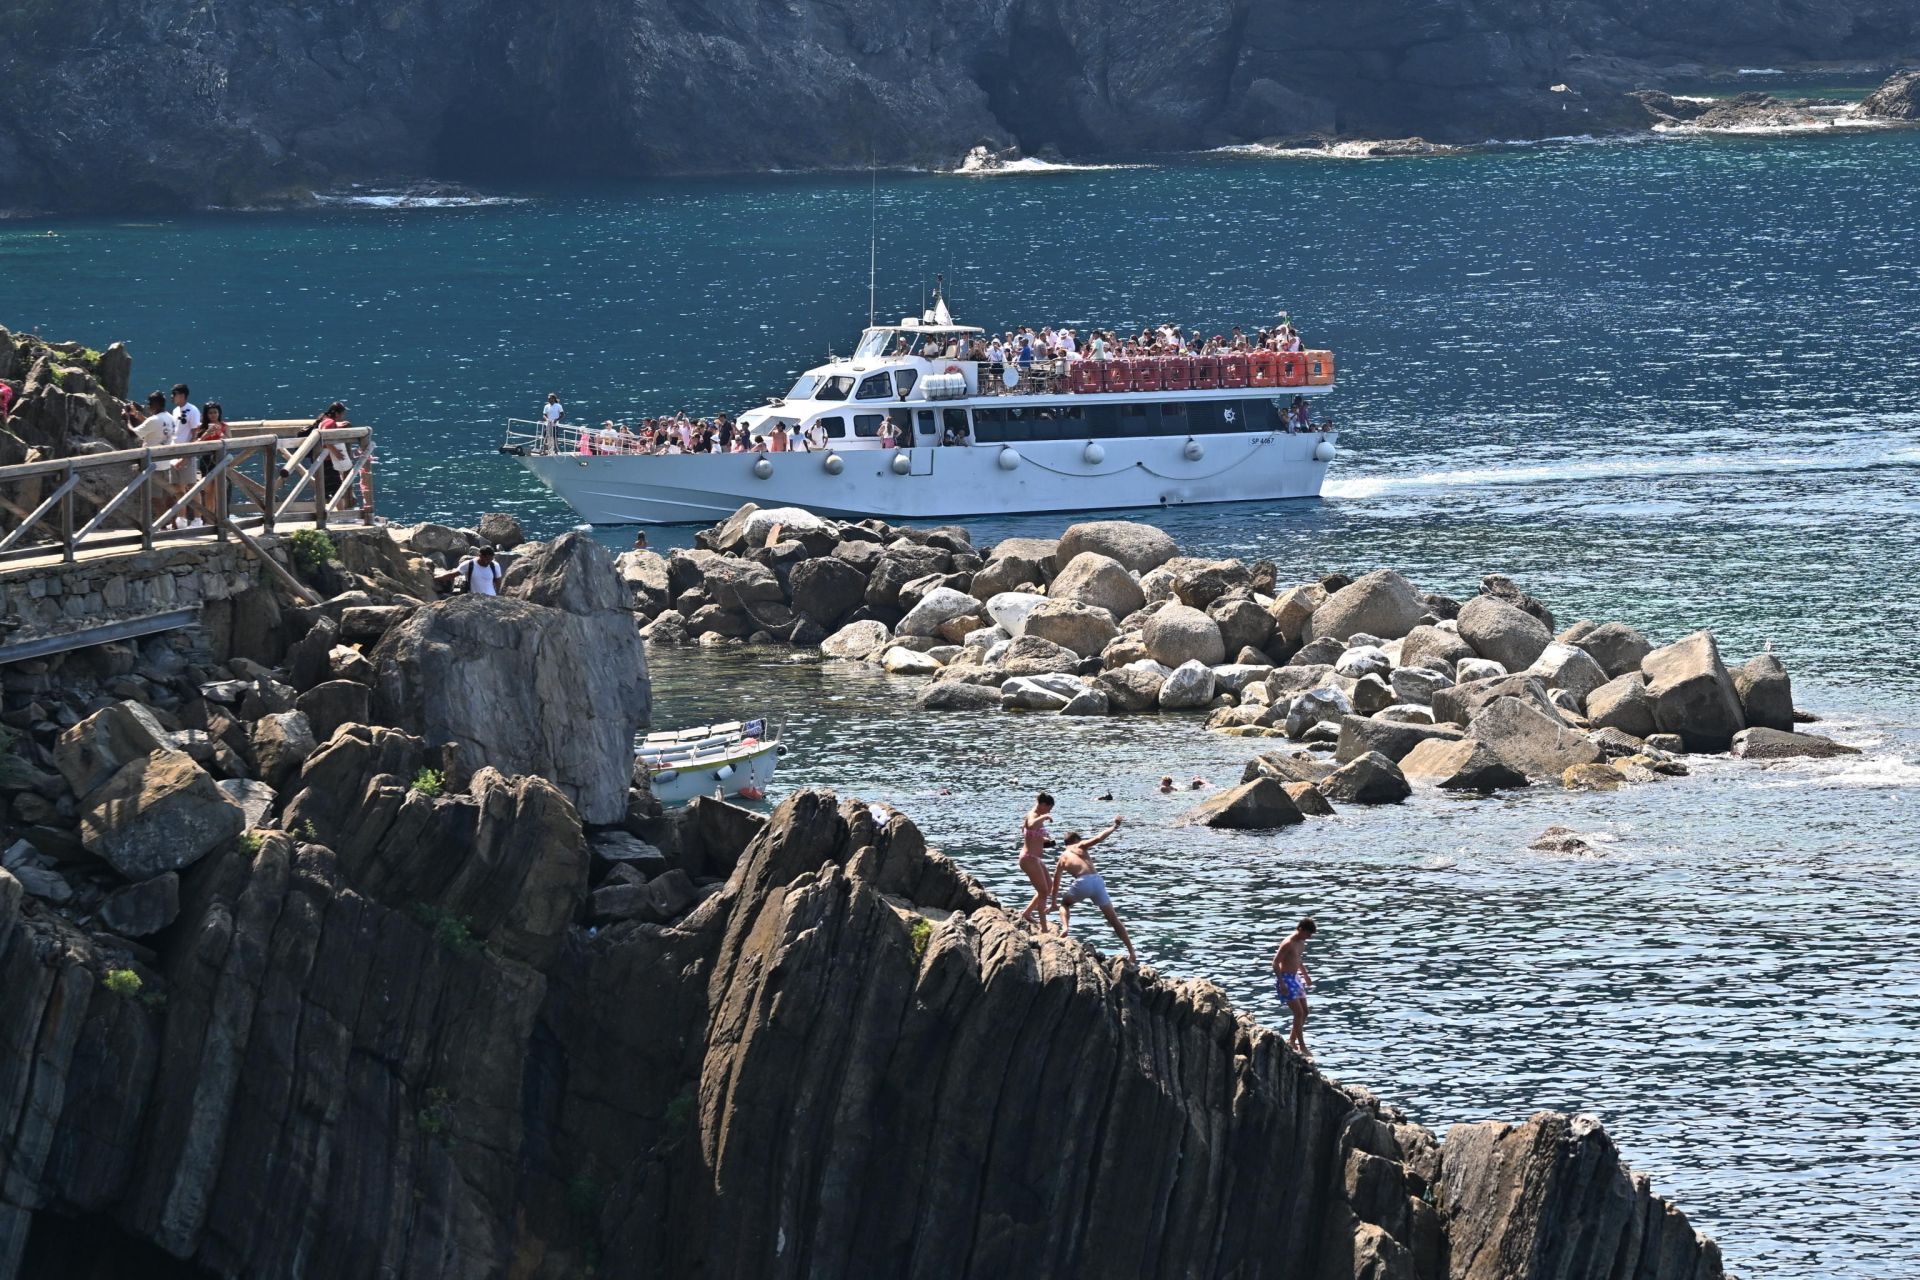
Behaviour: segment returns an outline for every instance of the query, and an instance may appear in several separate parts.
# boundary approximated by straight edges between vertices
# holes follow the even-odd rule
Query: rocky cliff
[[[526,546],[509,516],[480,523],[514,557],[501,598],[436,599],[432,576],[480,535],[433,525],[340,536],[333,561],[295,560],[321,605],[282,604],[261,588],[209,609],[201,630],[9,665],[0,688],[0,1280],[142,1280],[639,1276],[1283,1277],[1338,1280],[1719,1280],[1719,1251],[1623,1163],[1595,1121],[1558,1115],[1454,1127],[1443,1141],[1360,1091],[1330,1081],[1206,981],[1176,981],[1025,928],[893,809],[807,790],[766,817],[712,800],[666,815],[632,779],[631,739],[650,709],[644,653],[614,558],[584,534]]]
[[[245,1],[210,7],[183,0],[17,0],[0,15],[11,70],[0,84],[0,207],[146,209],[303,199],[316,187],[350,180],[461,176],[512,182],[543,174],[618,175],[906,165],[951,166],[975,143],[1102,158],[1301,135],[1425,136],[1460,143],[1644,126],[1648,117],[1624,92],[1656,85],[1663,68],[1706,65],[1785,65],[1817,59],[1887,60],[1920,52],[1920,15],[1906,0],[1689,0],[1551,4],[1530,0],[1004,0],[948,7],[847,0],[766,5],[744,0],[563,0],[539,6],[496,0],[354,0],[310,8]]]

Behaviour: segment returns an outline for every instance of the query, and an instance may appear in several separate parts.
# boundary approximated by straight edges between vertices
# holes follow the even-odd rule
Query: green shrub
[[[449,1090],[442,1087],[432,1087],[425,1092],[425,1104],[416,1113],[416,1124],[422,1132],[430,1136],[439,1136],[447,1132],[453,1119],[452,1110],[453,1101]]]
[[[444,790],[445,780],[442,771],[423,767],[416,775],[411,784],[411,789],[432,798],[440,796]]]
[[[287,536],[288,552],[296,568],[303,572],[312,573],[336,558],[337,548],[332,538],[323,530],[311,528],[302,528],[294,531]]]
[[[130,969],[118,968],[108,971],[104,980],[105,987],[115,994],[125,998],[133,998],[139,996],[144,984],[138,973]]]
[[[414,908],[414,915],[431,930],[436,940],[443,946],[459,955],[471,955],[481,950],[482,942],[473,932],[469,918],[459,916],[435,904],[419,903]]]
[[[924,917],[916,916],[909,925],[910,942],[916,962],[923,959],[927,949],[932,929],[931,923]]]
[[[250,857],[257,855],[262,847],[263,837],[259,831],[251,830],[242,833],[239,839],[239,849]]]
[[[692,1088],[687,1087],[667,1103],[663,1113],[661,1137],[659,1145],[662,1149],[670,1149],[678,1146],[692,1131],[696,1108],[696,1101]]]

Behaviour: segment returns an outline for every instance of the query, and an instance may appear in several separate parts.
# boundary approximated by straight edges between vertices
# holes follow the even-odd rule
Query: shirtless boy
[[[1276,993],[1292,1012],[1293,1020],[1288,1042],[1303,1055],[1309,1053],[1303,1036],[1308,1014],[1307,993],[1312,983],[1304,961],[1305,948],[1318,929],[1311,916],[1301,919],[1295,930],[1279,945],[1272,962]]]
[[[1129,961],[1137,965],[1137,954],[1126,929],[1116,912],[1103,877],[1093,862],[1091,848],[1118,832],[1123,820],[1117,816],[1110,825],[1096,835],[1082,838],[1078,832],[1068,832],[1063,839],[1064,848],[1055,865],[1051,885],[1052,895],[1059,908],[1061,933],[1068,933],[1071,908],[1081,902],[1091,902],[1101,913],[1127,950]]]

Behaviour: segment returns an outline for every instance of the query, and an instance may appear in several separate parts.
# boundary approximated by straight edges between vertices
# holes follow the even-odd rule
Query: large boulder
[[[175,921],[180,911],[179,873],[170,871],[149,879],[125,886],[108,895],[98,912],[101,924],[116,935],[127,938],[143,938],[159,932]]]
[[[1402,772],[1394,762],[1377,753],[1366,753],[1342,765],[1315,785],[1329,799],[1361,804],[1399,803],[1411,795],[1411,788]]]
[[[1247,647],[1263,653],[1274,635],[1274,623],[1271,615],[1249,596],[1242,594],[1229,594],[1214,600],[1206,609],[1208,616],[1213,619],[1220,630],[1227,653],[1235,656]]]
[[[1678,735],[1689,752],[1719,752],[1727,750],[1734,734],[1746,726],[1738,693],[1724,665],[1711,631],[1703,630],[1649,654],[1642,662],[1658,732]]]
[[[1045,588],[1053,579],[1058,541],[1051,539],[1009,538],[996,545],[988,554],[987,563],[976,572],[969,588],[971,593],[983,601],[1000,592]]]
[[[1251,570],[1239,559],[1210,559],[1179,557],[1165,564],[1162,569],[1173,572],[1173,593],[1180,602],[1194,608],[1205,609],[1221,598],[1231,593],[1244,593],[1251,590]]]
[[[1008,642],[1006,648],[993,660],[1006,676],[1034,676],[1072,673],[1080,666],[1081,654],[1040,636],[1022,635]]]
[[[1485,792],[1529,786],[1527,775],[1508,764],[1484,742],[1465,737],[1454,739],[1432,739],[1419,743],[1397,762],[1408,780],[1429,782],[1442,789]]]
[[[60,734],[53,752],[54,764],[77,797],[84,798],[130,763],[144,758],[156,750],[170,749],[174,745],[172,736],[145,706],[129,700],[100,709]]]
[[[476,526],[476,532],[483,542],[493,545],[499,551],[511,551],[526,541],[525,534],[519,519],[509,513],[489,512],[481,514]]]
[[[849,623],[819,643],[822,656],[833,659],[865,660],[887,645],[893,636],[885,623],[870,619]]]
[[[908,584],[931,574],[947,573],[952,567],[952,554],[935,548],[904,543],[897,543],[888,547],[874,564],[864,598],[867,604],[884,608],[901,608],[900,593]]]
[[[1558,778],[1571,766],[1600,761],[1602,753],[1599,747],[1526,699],[1508,696],[1495,699],[1476,714],[1467,731],[1469,737],[1487,744],[1507,765],[1531,778]]]
[[[1531,703],[1556,721],[1564,719],[1554,706],[1544,682],[1535,676],[1522,674],[1494,676],[1464,681],[1433,691],[1431,704],[1436,721],[1465,726],[1486,706],[1500,697],[1518,697]]]
[[[1380,569],[1367,574],[1329,595],[1312,613],[1307,632],[1310,639],[1330,638],[1344,642],[1357,632],[1389,640],[1406,636],[1427,613],[1423,599],[1411,582],[1392,570]]]
[[[1172,669],[1190,661],[1196,661],[1209,667],[1224,664],[1228,652],[1218,624],[1204,612],[1183,604],[1169,603],[1157,610],[1148,620],[1143,631],[1143,642],[1152,659]]]
[[[159,750],[127,764],[93,792],[82,811],[79,832],[82,845],[128,879],[144,880],[191,865],[220,844],[241,834],[245,820],[241,811],[219,788],[211,776],[182,751]]]
[[[1197,661],[1189,661],[1178,666],[1165,679],[1158,693],[1158,704],[1162,710],[1190,710],[1205,707],[1211,702],[1215,694],[1216,678],[1213,669]]]
[[[1400,660],[1405,667],[1421,667],[1443,662],[1449,670],[1454,669],[1460,661],[1478,657],[1476,651],[1455,631],[1428,624],[1414,627],[1402,641]]]
[[[1096,679],[1096,685],[1107,695],[1110,712],[1135,713],[1151,710],[1157,707],[1159,693],[1166,679],[1154,672],[1128,667],[1123,667],[1103,672]]]
[[[1653,647],[1642,632],[1623,623],[1609,622],[1582,630],[1569,641],[1587,652],[1612,679],[1640,669],[1641,664]]]
[[[994,623],[1014,638],[1023,634],[1027,618],[1035,608],[1046,602],[1047,597],[1033,592],[1009,591],[996,594],[986,600],[985,611]]]
[[[310,722],[305,712],[295,710],[261,716],[250,728],[249,747],[257,776],[276,790],[280,789],[318,745]]]
[[[1557,629],[1554,615],[1545,603],[1521,589],[1512,579],[1500,574],[1490,574],[1482,578],[1481,595],[1498,599],[1519,609],[1540,621],[1550,634]]]
[[[1751,659],[1733,674],[1734,687],[1741,705],[1743,717],[1747,726],[1792,732],[1795,721],[1790,679],[1783,665],[1770,653],[1763,653]]]
[[[1084,657],[1096,657],[1119,633],[1109,613],[1104,609],[1065,599],[1048,599],[1028,612],[1023,635],[1050,640]]]
[[[1555,642],[1548,645],[1523,674],[1539,676],[1549,689],[1564,689],[1583,705],[1589,694],[1609,681],[1608,675],[1595,659],[1583,649],[1574,645]]]
[[[1178,546],[1170,536],[1155,526],[1126,520],[1107,520],[1071,525],[1061,536],[1055,554],[1055,566],[1063,571],[1078,554],[1094,552],[1112,559],[1134,573],[1147,573],[1179,555]]]
[[[1277,779],[1269,776],[1260,776],[1230,788],[1224,789],[1209,797],[1180,820],[1184,823],[1232,830],[1268,830],[1301,823],[1304,819],[1301,810]]]
[[[1268,611],[1274,623],[1274,639],[1270,642],[1276,649],[1295,650],[1308,639],[1309,624],[1313,614],[1329,594],[1318,583],[1292,587],[1279,595]],[[1286,656],[1276,652],[1274,657]]]
[[[1860,749],[1819,736],[1779,730],[1771,727],[1752,727],[1734,734],[1730,752],[1737,757],[1754,760],[1769,760],[1798,757],[1823,758],[1860,755]]]
[[[1082,552],[1062,567],[1048,589],[1048,598],[1074,602],[1104,610],[1115,619],[1123,618],[1144,606],[1147,600],[1136,579],[1116,560],[1096,552]]]
[[[1615,729],[1642,739],[1657,731],[1654,719],[1654,704],[1647,691],[1645,677],[1637,670],[1611,680],[1588,695],[1585,712],[1588,721],[1597,729]]]
[[[351,723],[365,723],[371,718],[371,690],[367,684],[352,680],[340,679],[321,682],[300,695],[296,702],[296,710],[305,715],[311,728],[312,737],[318,742],[326,741],[340,725]]]
[[[1553,639],[1552,632],[1540,620],[1504,599],[1489,595],[1479,595],[1464,604],[1457,620],[1460,635],[1480,656],[1500,663],[1512,672],[1523,671],[1539,658]]]
[[[964,592],[948,587],[934,587],[921,597],[895,627],[895,634],[906,636],[936,636],[947,622],[965,618],[979,618],[985,616],[979,601]]]
[[[378,673],[373,711],[381,722],[403,726],[435,745],[451,743],[468,773],[488,764],[511,775],[532,774],[549,778],[574,803],[583,822],[617,824],[626,813],[635,735],[648,724],[651,703],[643,642],[628,608],[626,590],[606,549],[582,533],[570,533],[521,558],[509,573],[500,598],[463,596],[425,606],[388,632],[372,655]]]
[[[1020,710],[1058,711],[1064,708],[1088,687],[1085,682],[1070,674],[1054,673],[1010,678],[1001,685],[1001,704],[1005,709]]]
[[[1441,690],[1453,686],[1453,679],[1440,671],[1422,666],[1408,666],[1395,669],[1389,674],[1389,683],[1397,701],[1401,703],[1430,707],[1436,694]]]
[[[955,680],[928,683],[916,698],[916,706],[923,710],[939,712],[967,712],[996,709],[1002,705],[1002,694],[998,687]]]
[[[843,559],[829,555],[804,559],[790,569],[788,580],[789,602],[794,611],[826,628],[832,628],[863,601],[868,580],[857,568]]]
[[[1456,741],[1466,736],[1462,731],[1451,726],[1425,725],[1347,715],[1340,718],[1340,732],[1334,758],[1343,764],[1371,752],[1397,762],[1422,743],[1429,741]]]
[[[1285,720],[1285,730],[1289,738],[1299,742],[1317,725],[1324,723],[1339,724],[1344,717],[1352,714],[1354,709],[1350,700],[1344,692],[1338,689],[1325,687],[1313,687],[1294,697],[1289,707]]]

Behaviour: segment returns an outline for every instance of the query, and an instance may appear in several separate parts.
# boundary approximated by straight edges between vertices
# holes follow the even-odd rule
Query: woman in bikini
[[[1091,837],[1083,838],[1076,832],[1068,832],[1063,838],[1063,850],[1056,863],[1051,884],[1052,893],[1059,907],[1061,932],[1068,932],[1071,906],[1081,902],[1092,902],[1100,911],[1127,949],[1129,960],[1137,965],[1137,956],[1127,930],[1117,915],[1103,877],[1096,867],[1089,852],[1091,848],[1114,834],[1122,824],[1122,818],[1117,816],[1106,829]]]
[[[1054,799],[1049,793],[1039,792],[1034,806],[1025,816],[1022,823],[1022,851],[1019,858],[1019,866],[1029,879],[1035,890],[1033,898],[1020,915],[1020,919],[1033,924],[1043,931],[1048,928],[1046,914],[1052,894],[1052,882],[1046,869],[1045,852],[1047,841],[1046,824],[1051,821]]]

